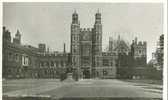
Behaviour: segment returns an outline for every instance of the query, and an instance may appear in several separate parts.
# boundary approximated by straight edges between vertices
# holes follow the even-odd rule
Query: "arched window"
[[[52,60],[51,62],[51,66],[54,66],[54,62]]]

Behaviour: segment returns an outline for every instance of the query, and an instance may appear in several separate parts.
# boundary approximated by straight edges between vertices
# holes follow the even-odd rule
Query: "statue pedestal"
[[[67,78],[69,78],[73,79],[73,74],[72,73],[68,73],[67,76]]]
[[[68,73],[67,75],[67,79],[64,81],[69,82],[74,82],[73,75],[72,73]]]

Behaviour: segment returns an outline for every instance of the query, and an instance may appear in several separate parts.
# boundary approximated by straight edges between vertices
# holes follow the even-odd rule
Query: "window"
[[[99,36],[97,36],[97,41],[99,41]]]
[[[61,61],[61,66],[63,66],[63,61]]]
[[[76,65],[76,60],[74,56],[73,59],[73,64]]]
[[[56,62],[56,67],[58,67],[58,62],[56,60],[55,64]]]
[[[49,62],[46,62],[46,66],[49,66]]]
[[[8,59],[11,60],[12,60],[12,55],[11,51],[8,55]]]
[[[109,66],[109,60],[107,59],[103,59],[103,66]]]
[[[111,66],[113,66],[113,61],[111,61]]]
[[[73,37],[74,42],[76,39],[75,34]]]
[[[139,50],[140,55],[141,54],[141,50]]]
[[[17,54],[15,54],[15,61],[18,62],[19,60],[19,55]]]
[[[108,75],[108,72],[105,70],[103,70],[103,75]]]
[[[86,65],[86,66],[90,64],[90,60],[89,57],[82,57],[82,65]]]
[[[54,66],[54,62],[52,60],[51,62],[51,66]]]
[[[74,47],[73,52],[76,53],[76,49]]]
[[[44,62],[41,62],[41,67],[43,67],[44,66]]]

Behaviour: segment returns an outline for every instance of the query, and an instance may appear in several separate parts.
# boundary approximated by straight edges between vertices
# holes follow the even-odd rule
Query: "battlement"
[[[135,45],[133,46],[145,46],[146,48],[147,42],[145,41],[138,41],[136,36],[135,40],[134,40],[131,42]]]
[[[92,28],[80,28],[80,32],[92,32]]]
[[[140,46],[146,46],[146,41],[140,41],[135,45]]]

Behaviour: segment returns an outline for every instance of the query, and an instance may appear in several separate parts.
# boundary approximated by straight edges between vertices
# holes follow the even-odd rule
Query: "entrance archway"
[[[91,78],[90,70],[88,69],[84,69],[83,72],[83,77],[84,79],[88,79]]]

